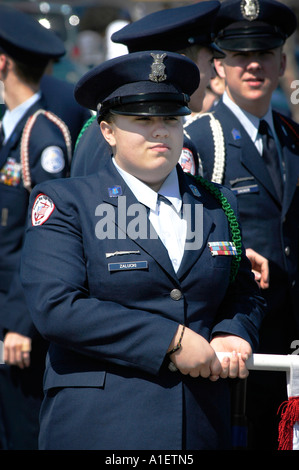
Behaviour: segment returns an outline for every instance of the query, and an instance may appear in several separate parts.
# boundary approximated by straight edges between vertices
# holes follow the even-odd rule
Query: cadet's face
[[[196,91],[192,95],[190,101],[190,109],[194,112],[200,112],[202,109],[203,102],[205,95],[207,86],[209,85],[210,79],[215,76],[213,65],[213,54],[211,49],[205,47],[201,47],[199,51],[195,62],[199,69],[200,73],[200,82],[199,86]]]
[[[276,89],[279,79],[284,73],[286,62],[285,54],[283,53],[281,48],[271,49],[271,50],[251,52],[229,51],[225,51],[226,55],[225,59],[215,61],[216,69],[220,76],[225,78],[227,86],[226,89],[231,99],[235,102],[242,108],[258,116],[262,113],[266,112],[270,103],[273,91]]]
[[[183,132],[182,121],[180,117],[162,117],[152,116],[148,117],[115,115],[112,123],[101,121],[101,130],[107,142],[113,147],[115,159],[119,166],[126,171],[147,184],[155,190],[159,189],[163,182],[171,171],[176,165],[181,153],[183,142]]]

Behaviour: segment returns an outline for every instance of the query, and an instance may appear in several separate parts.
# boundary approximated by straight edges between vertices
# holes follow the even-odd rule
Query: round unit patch
[[[62,171],[65,165],[64,155],[62,150],[60,147],[56,146],[52,146],[45,148],[41,155],[41,165],[44,170],[49,173],[54,174],[59,172]]]
[[[32,213],[31,218],[33,227],[34,226],[38,226],[43,224],[49,218],[53,211],[55,207],[55,205],[53,202],[47,195],[43,194],[39,194],[36,198],[32,209]]]

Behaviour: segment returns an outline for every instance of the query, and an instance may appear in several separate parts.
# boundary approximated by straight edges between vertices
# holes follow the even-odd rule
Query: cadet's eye
[[[179,117],[175,116],[166,116],[165,120],[170,121],[175,121],[173,122],[179,121]]]

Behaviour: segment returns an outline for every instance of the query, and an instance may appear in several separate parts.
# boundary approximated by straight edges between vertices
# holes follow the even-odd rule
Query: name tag
[[[129,270],[142,269],[147,269],[148,267],[148,262],[146,261],[129,261],[131,262],[115,263],[109,263],[108,266],[108,270],[111,271]]]
[[[236,194],[237,195],[250,193],[254,193],[259,191],[258,186],[259,185],[248,185],[250,186],[246,186],[235,188],[231,188],[232,192]]]

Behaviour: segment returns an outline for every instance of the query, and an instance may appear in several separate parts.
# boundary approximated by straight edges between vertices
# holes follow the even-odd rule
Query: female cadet
[[[236,206],[234,196],[228,191],[183,173],[177,163],[182,149],[183,135],[181,116],[188,114],[188,98],[198,86],[199,76],[197,65],[185,57],[174,53],[145,50],[107,61],[86,74],[76,86],[76,98],[81,105],[97,110],[101,131],[115,154],[96,175],[40,184],[32,193],[29,223],[23,254],[22,278],[32,316],[37,328],[50,342],[44,383],[45,395],[41,413],[40,449],[220,449],[230,447],[229,397],[227,377],[247,377],[246,360],[258,343],[258,329],[265,310],[241,243],[234,213]],[[214,351],[220,350],[232,353],[220,363]]]

